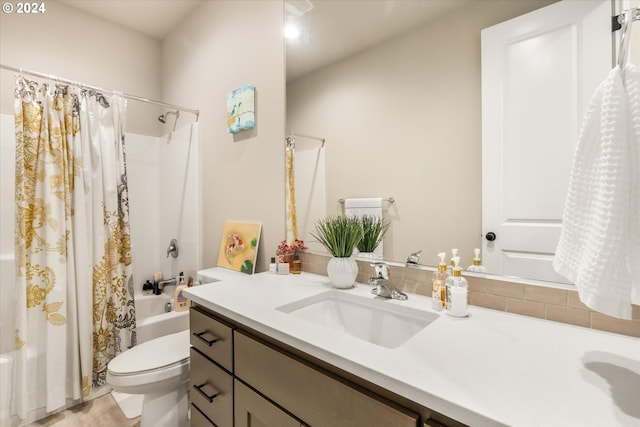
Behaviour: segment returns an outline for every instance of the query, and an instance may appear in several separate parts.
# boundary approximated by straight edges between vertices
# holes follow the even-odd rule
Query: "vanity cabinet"
[[[448,422],[440,423],[431,417],[440,415],[370,383],[362,382],[348,374],[244,326],[199,306],[193,306],[191,310],[191,370],[190,375],[191,427],[309,427],[361,427],[403,427],[460,425]]]
[[[312,426],[351,427],[355,426],[382,427],[416,427],[419,416],[407,410],[385,402],[357,389],[339,378],[286,354],[275,348],[259,341],[236,329],[234,333],[235,347],[234,354],[235,358],[236,376],[280,406],[286,409]]]
[[[305,425],[279,408],[257,393],[236,379],[234,385],[235,393],[234,391],[235,408],[234,410],[236,427],[304,427]]]
[[[214,318],[196,309],[190,309],[190,341],[191,345],[190,356],[190,372],[189,395],[191,403],[191,427],[233,427],[233,329],[231,325]]]

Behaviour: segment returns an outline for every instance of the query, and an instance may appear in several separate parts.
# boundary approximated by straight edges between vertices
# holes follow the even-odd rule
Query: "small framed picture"
[[[239,271],[248,274],[253,274],[255,270],[255,265],[261,230],[261,223],[249,223],[230,221],[224,223],[218,258],[217,266]]]
[[[230,92],[227,97],[227,128],[229,133],[234,133],[254,128],[255,126],[255,111],[254,107],[255,89],[254,84],[248,84]]]

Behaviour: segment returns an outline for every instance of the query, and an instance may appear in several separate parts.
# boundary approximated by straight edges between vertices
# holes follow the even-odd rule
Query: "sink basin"
[[[277,310],[331,329],[344,332],[356,338],[387,348],[397,348],[438,318],[437,314],[400,305],[372,296],[365,296],[352,294],[341,291],[332,290],[277,307]]]

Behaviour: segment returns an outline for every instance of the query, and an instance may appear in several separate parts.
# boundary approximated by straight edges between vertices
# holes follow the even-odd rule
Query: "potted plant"
[[[302,252],[308,248],[304,245],[304,241],[296,238],[291,244],[287,243],[287,240],[283,240],[278,246],[276,250],[276,255],[278,255],[279,261],[289,263],[294,259],[295,255],[298,255]]]
[[[359,220],[362,231],[362,235],[361,240],[357,243],[357,248],[359,252],[359,256],[367,258],[382,258],[382,256],[374,254],[375,251],[382,241],[390,225],[390,222],[383,220],[381,217],[369,215],[363,215]]]
[[[331,216],[318,220],[315,225],[315,231],[310,233],[319,242],[327,249],[332,256],[327,266],[327,273],[334,287],[339,288],[348,288],[352,287],[358,272],[357,262],[351,257],[358,243],[362,238],[362,228],[358,219],[353,217],[335,216]]]

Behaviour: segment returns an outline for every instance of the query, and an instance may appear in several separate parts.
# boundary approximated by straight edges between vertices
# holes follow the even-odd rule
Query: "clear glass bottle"
[[[448,315],[458,317],[466,317],[468,314],[468,282],[461,274],[461,270],[459,266],[453,268],[452,275],[446,279],[446,300],[445,309]]]
[[[295,255],[293,260],[290,264],[290,273],[293,274],[301,274],[302,270],[302,262],[300,259],[299,255]]]
[[[276,259],[275,257],[271,257],[270,263],[269,266],[269,272],[274,274],[277,273],[277,266]]]
[[[482,261],[480,257],[480,248],[475,248],[474,251],[475,256],[472,262],[472,265],[467,268],[468,271],[476,272],[480,272],[482,273],[486,272],[486,268],[482,265]]]
[[[452,271],[455,265],[455,261],[454,260],[457,256],[458,250],[459,249],[455,248],[451,250],[451,256],[449,264],[447,267],[447,271],[451,274]]]
[[[432,308],[437,311],[441,311],[444,307],[445,284],[446,280],[449,275],[447,271],[447,265],[443,262],[438,263],[438,270],[432,274]]]

